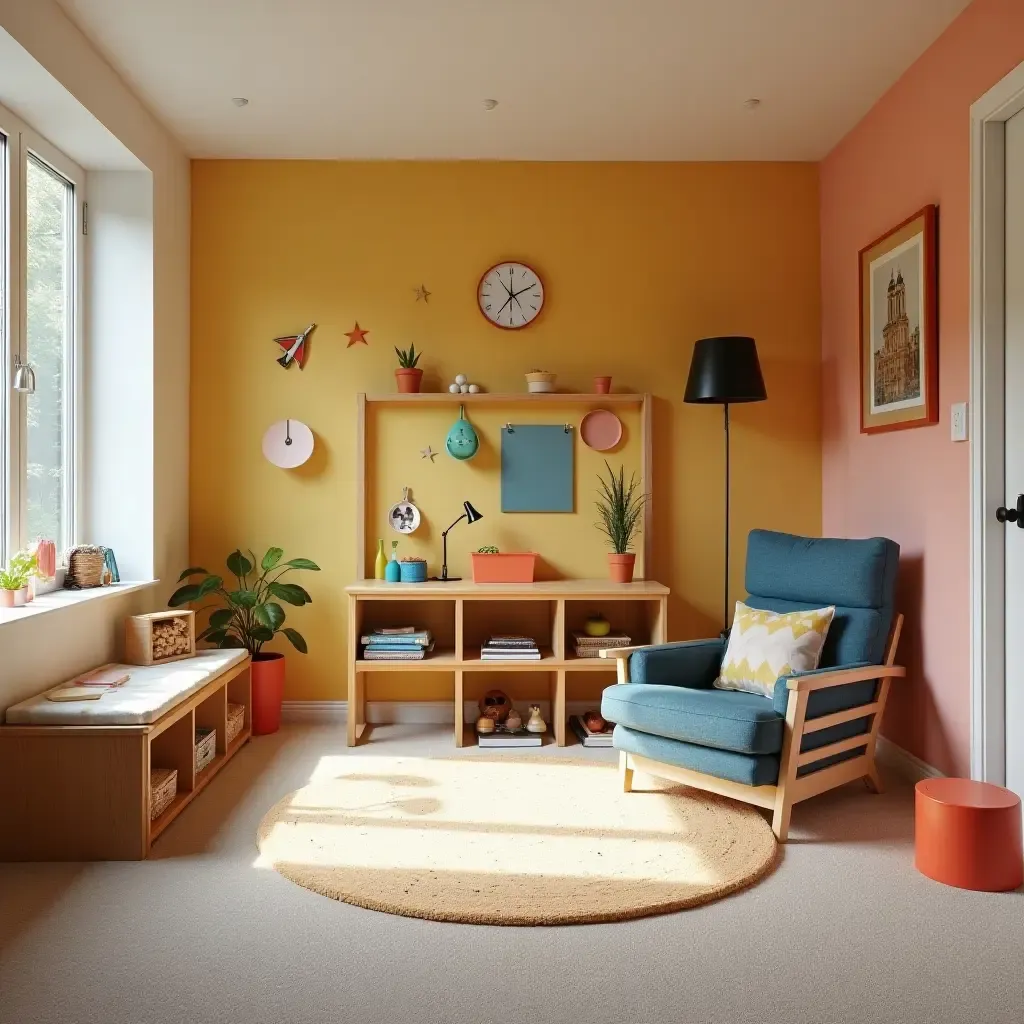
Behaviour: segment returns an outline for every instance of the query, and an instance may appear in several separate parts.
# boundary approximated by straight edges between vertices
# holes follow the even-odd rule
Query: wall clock
[[[314,435],[308,426],[298,420],[288,419],[274,424],[267,429],[262,441],[262,450],[265,458],[279,468],[293,469],[305,463],[312,456],[314,445]]]
[[[492,267],[482,276],[478,289],[478,302],[482,313],[493,324],[504,329],[518,329],[528,326],[539,314],[543,306],[544,292],[543,284],[534,270],[525,264],[514,262],[505,262]]]

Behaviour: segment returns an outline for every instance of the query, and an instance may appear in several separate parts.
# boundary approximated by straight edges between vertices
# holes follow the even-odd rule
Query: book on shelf
[[[542,655],[533,638],[521,636],[492,636],[481,648],[481,660],[488,661],[510,660],[517,661],[540,660]]]
[[[382,629],[376,630],[369,634],[361,636],[360,641],[363,645],[395,644],[406,646],[428,646],[432,640],[429,630],[416,630],[412,627],[398,629]]]
[[[569,718],[570,726],[584,747],[593,747],[608,748],[612,746],[612,734],[611,730],[598,732],[591,731],[580,716],[574,715]]]
[[[426,647],[414,646],[403,648],[381,648],[369,646],[364,649],[362,657],[363,661],[393,661],[424,660],[426,654],[432,651],[433,643]]]
[[[594,637],[576,630],[571,634],[575,643],[576,658],[598,658],[601,650],[621,648],[631,646],[631,637],[624,634],[611,634],[601,637]]]
[[[516,747],[541,746],[543,742],[543,734],[530,733],[523,727],[517,730],[509,730],[504,724],[496,723],[495,731],[488,733],[477,732],[477,742],[480,747]]]
[[[526,636],[516,635],[494,635],[489,638],[488,645],[505,648],[536,648],[536,642],[534,638]]]

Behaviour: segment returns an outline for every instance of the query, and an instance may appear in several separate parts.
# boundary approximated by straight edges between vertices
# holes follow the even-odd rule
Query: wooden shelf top
[[[379,394],[366,394],[362,396],[368,404],[397,404],[402,403],[425,404],[508,404],[524,402],[543,404],[589,404],[596,405],[641,406],[648,395],[641,393],[615,393],[599,394],[566,392],[562,393],[531,393],[525,392],[501,393],[454,394],[446,392],[434,392],[410,394],[391,393]]]
[[[382,580],[368,579],[348,585],[345,589],[348,594],[371,598],[436,599],[463,597],[478,599],[584,599],[595,597],[614,599],[652,599],[669,595],[669,588],[657,581],[641,580],[626,584],[618,584],[606,579],[582,579],[536,582],[528,584],[476,584],[469,580],[416,583],[388,583]]]

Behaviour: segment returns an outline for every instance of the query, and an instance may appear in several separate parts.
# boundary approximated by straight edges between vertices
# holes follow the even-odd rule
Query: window
[[[61,551],[75,542],[77,359],[80,333],[81,225],[84,197],[84,172],[4,109],[0,108],[0,353],[7,371],[0,406],[0,450],[4,471],[0,479],[0,554],[5,562],[10,555],[40,537],[53,539]]]

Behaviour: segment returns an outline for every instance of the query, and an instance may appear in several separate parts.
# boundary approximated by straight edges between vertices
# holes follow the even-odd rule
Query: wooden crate
[[[143,665],[163,664],[195,656],[195,612],[190,610],[178,611],[165,611],[133,616],[127,619],[125,625],[125,661],[130,664]],[[162,623],[174,622],[181,619],[186,623],[187,651],[161,657],[154,655],[154,639],[159,644]]]

